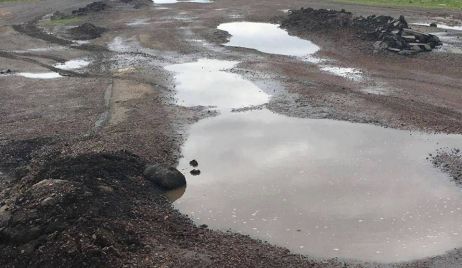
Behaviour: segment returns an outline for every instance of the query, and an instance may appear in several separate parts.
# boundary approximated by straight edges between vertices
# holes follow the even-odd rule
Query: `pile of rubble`
[[[72,11],[72,14],[75,15],[79,16],[86,15],[89,13],[94,12],[99,12],[104,10],[107,6],[105,3],[101,2],[93,2],[82,8],[77,9]]]
[[[296,28],[300,30],[319,31],[323,31],[341,28],[350,26],[352,22],[353,18],[352,13],[348,12],[344,10],[339,11],[323,9],[316,10],[311,8],[302,8],[298,10],[289,10],[288,17],[284,19],[281,23],[281,27],[286,28]]]
[[[368,17],[358,17],[353,19],[352,26],[361,30],[360,33],[376,41],[374,44],[374,50],[387,50],[407,55],[416,53],[418,52],[431,51],[438,46],[443,45],[437,36],[423,33],[410,29],[404,17],[400,16],[398,20],[388,16],[377,16],[373,15]]]
[[[437,36],[423,33],[410,29],[404,17],[400,16],[398,19],[388,16],[383,16],[353,17],[352,13],[343,10],[339,11],[322,9],[317,10],[310,8],[302,8],[299,10],[290,10],[287,17],[281,23],[281,27],[291,29],[305,31],[328,31],[344,29],[349,29],[356,33],[363,39],[371,41],[375,41],[374,46],[374,51],[383,50],[387,50],[405,55],[408,55],[420,52],[429,51],[443,44]]]

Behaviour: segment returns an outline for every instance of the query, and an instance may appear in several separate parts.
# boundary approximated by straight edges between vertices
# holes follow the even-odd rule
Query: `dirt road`
[[[83,16],[54,20],[49,18],[56,10],[68,14],[92,1],[4,1],[0,5],[0,70],[10,69],[12,73],[0,75],[0,265],[7,267],[99,266],[182,267],[389,267],[456,267],[460,266],[460,249],[445,255],[408,263],[381,264],[335,259],[319,259],[293,254],[286,250],[242,235],[209,230],[206,226],[195,226],[190,219],[173,209],[157,187],[144,180],[142,170],[145,164],[152,162],[174,167],[178,162],[189,125],[216,113],[208,107],[183,107],[175,103],[175,84],[173,75],[164,69],[166,65],[189,62],[203,57],[241,62],[232,70],[274,95],[266,107],[272,111],[296,117],[336,119],[416,131],[462,134],[462,54],[443,52],[422,53],[408,57],[387,53],[374,53],[367,43],[359,42],[348,32],[290,32],[315,42],[322,49],[315,55],[339,66],[361,70],[362,80],[353,80],[324,71],[316,64],[285,56],[267,54],[251,49],[224,47],[227,35],[215,28],[221,23],[239,21],[279,22],[287,10],[301,7],[347,9],[357,15],[381,14],[394,16],[405,15],[409,22],[427,21],[439,17],[456,23],[462,20],[461,12],[446,10],[380,8],[318,0],[310,1],[220,0],[210,3],[183,3],[159,5],[146,0],[108,1],[104,10],[86,12]],[[86,41],[71,41],[68,30],[86,22],[106,29],[101,37]],[[56,66],[77,59],[87,61],[84,67],[61,69]],[[29,76],[38,74],[52,75],[55,79],[34,79]],[[462,32],[450,32],[452,39],[461,38]],[[427,27],[420,26],[421,31],[433,31]]]

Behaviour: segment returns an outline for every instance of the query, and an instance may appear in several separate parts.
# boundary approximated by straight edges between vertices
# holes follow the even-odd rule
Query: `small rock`
[[[188,163],[193,167],[197,167],[198,166],[198,162],[195,160],[193,160]]]
[[[0,225],[2,225],[8,222],[11,217],[11,214],[9,210],[9,206],[5,205],[1,207],[0,208]]]
[[[42,206],[51,206],[55,205],[58,201],[56,198],[50,197],[48,197],[44,199],[40,202],[41,207]]]
[[[112,187],[104,185],[100,185],[96,187],[102,192],[107,193],[112,193],[114,191]]]
[[[185,177],[181,172],[174,168],[170,167],[166,167],[158,165],[150,165],[145,168],[144,174],[145,178],[150,181],[167,190],[171,190],[182,187],[182,186],[186,185],[186,181]]]
[[[437,23],[433,22],[428,25],[431,27],[437,27]]]
[[[197,176],[201,174],[201,171],[197,169],[194,169],[190,171],[190,174],[194,176]]]

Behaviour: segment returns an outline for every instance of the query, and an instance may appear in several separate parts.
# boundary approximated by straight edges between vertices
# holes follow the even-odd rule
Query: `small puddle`
[[[59,73],[53,72],[39,73],[21,72],[19,73],[16,74],[16,75],[28,78],[37,79],[54,79],[62,77]]]
[[[363,74],[360,70],[353,68],[344,67],[332,66],[322,66],[319,68],[323,71],[328,72],[337,76],[343,77],[354,81],[359,81],[363,79]]]
[[[90,64],[90,61],[86,59],[73,59],[75,60],[70,60],[63,63],[59,63],[54,65],[56,68],[64,70],[71,70],[80,69],[86,67]]]
[[[249,22],[233,22],[218,25],[218,29],[225,31],[232,35],[229,42],[225,44],[226,46],[243,47],[257,50],[266,53],[300,57],[315,54],[320,48],[310,41],[289,35],[286,31],[282,29],[276,24]]]
[[[178,167],[187,177],[187,187],[171,193],[170,198],[175,201],[175,207],[192,218],[197,224],[205,224],[214,229],[237,231],[287,248],[294,252],[322,257],[340,257],[382,262],[404,261],[433,256],[462,245],[462,192],[446,175],[435,169],[425,157],[440,147],[462,147],[462,135],[431,135],[332,120],[293,118],[276,114],[266,109],[232,112],[228,109],[266,103],[269,97],[254,84],[227,70],[236,66],[237,62],[202,59],[196,62],[167,66],[167,70],[174,72],[177,85],[178,103],[187,106],[216,106],[222,114],[199,121],[191,127],[188,138],[182,148],[183,157]],[[194,168],[188,163],[195,158],[199,164],[200,176],[194,176],[189,173]]]

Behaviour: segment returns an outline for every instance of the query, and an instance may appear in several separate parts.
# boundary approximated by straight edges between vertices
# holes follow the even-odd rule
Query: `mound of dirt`
[[[72,13],[73,15],[80,16],[86,15],[92,12],[99,12],[104,10],[108,7],[107,6],[104,2],[98,1],[100,2],[94,2],[89,4],[82,8],[76,9],[78,10],[73,10]]]
[[[405,55],[407,55],[431,50],[442,44],[438,37],[430,34],[426,34],[410,29],[406,20],[402,15],[398,19],[388,16],[382,16],[354,17],[351,13],[344,10],[339,11],[322,9],[317,10],[310,8],[289,11],[288,16],[281,22],[281,26],[290,30],[310,32],[325,32],[349,29],[363,40],[371,41],[375,41],[373,46],[374,50],[387,50]]]
[[[142,178],[142,174],[145,164],[140,158],[127,152],[123,152],[88,154],[75,157],[51,157],[43,164],[34,164],[27,175],[21,178],[20,182],[8,194],[4,194],[0,210],[0,267],[13,264],[20,267],[41,266],[51,267],[72,265],[77,263],[89,266],[101,265],[111,260],[117,260],[123,252],[130,252],[141,245],[135,234],[119,223],[130,217],[135,203],[133,193],[159,196],[160,191]],[[29,151],[29,143],[24,143],[17,152],[23,155],[23,151]]]
[[[101,36],[106,30],[105,28],[99,27],[96,26],[90,23],[85,23],[69,30],[68,33],[71,37],[72,39],[77,40],[88,40],[97,38]]]

